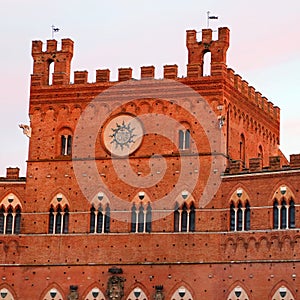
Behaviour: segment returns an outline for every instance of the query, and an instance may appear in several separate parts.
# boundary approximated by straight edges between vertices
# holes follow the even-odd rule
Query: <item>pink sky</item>
[[[0,13],[1,37],[1,67],[0,71],[1,91],[0,125],[2,129],[2,140],[0,150],[0,176],[4,175],[7,166],[20,166],[21,174],[25,176],[28,140],[18,127],[18,123],[28,123],[28,107],[30,75],[32,71],[31,41],[36,39],[44,41],[51,38],[51,24],[61,28],[55,39],[70,37],[75,41],[75,54],[73,60],[73,70],[88,70],[91,82],[95,79],[95,70],[101,68],[110,68],[112,80],[117,78],[117,68],[132,66],[134,75],[139,79],[140,67],[146,65],[155,65],[157,78],[162,76],[163,65],[176,63],[179,67],[180,77],[186,74],[187,53],[185,46],[185,29],[195,29],[199,31],[206,26],[206,12],[219,16],[219,20],[211,21],[211,28],[226,26],[231,29],[231,44],[228,53],[228,66],[233,69],[271,101],[281,108],[281,148],[287,157],[291,154],[300,153],[300,117],[300,82],[299,78],[300,60],[300,27],[299,20],[300,2],[289,0],[278,2],[266,0],[241,1],[229,0],[202,1],[160,0],[147,1],[141,0],[98,1],[94,0],[83,1],[79,0],[52,1],[24,0],[2,0]]]

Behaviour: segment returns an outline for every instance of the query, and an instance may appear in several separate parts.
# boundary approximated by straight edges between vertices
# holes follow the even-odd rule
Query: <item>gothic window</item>
[[[193,300],[193,297],[191,293],[186,287],[182,286],[180,286],[174,293],[171,297],[172,300]]]
[[[228,297],[227,300],[249,300],[249,298],[246,292],[242,287],[238,286],[236,286],[231,292]]]
[[[0,289],[0,291],[1,299],[8,300],[13,300],[15,299],[9,290],[5,288],[4,288]]]
[[[133,289],[130,293],[127,298],[127,300],[148,300],[148,299],[145,293],[141,288],[137,287]]]
[[[189,206],[185,201],[180,208],[179,206],[180,205],[176,202],[174,210],[174,231],[177,232],[194,232],[195,230],[195,207],[193,202],[191,202]]]
[[[239,188],[233,193],[231,197],[232,201],[230,203],[229,216],[230,220],[229,225],[230,231],[245,231],[250,230],[250,217],[251,213],[250,208],[249,198],[247,194],[243,189]]]
[[[236,220],[235,213],[235,207],[233,201],[230,205],[230,231],[235,231],[236,226],[235,221],[236,221],[235,218]]]
[[[150,204],[149,202],[147,207],[146,214],[146,232],[151,232],[152,216],[152,209]]]
[[[48,233],[51,234],[64,234],[68,233],[69,221],[69,204],[67,200],[63,194],[59,193],[52,199],[50,206],[49,213]]]
[[[282,300],[286,299],[289,300],[293,300],[295,299],[292,294],[290,290],[284,286],[281,286],[275,293],[272,297],[271,299],[274,300]]]
[[[62,300],[63,298],[60,292],[55,288],[50,288],[52,289],[48,290],[42,299],[45,300]]]
[[[57,207],[55,207],[51,206],[49,212],[49,221],[48,232],[51,234],[55,233],[56,234],[60,234],[64,233],[64,234],[68,233],[69,215],[69,210],[67,205],[62,211],[61,205],[57,205]]]
[[[147,204],[143,202],[141,202],[139,207],[137,210],[135,203],[133,203],[131,211],[131,232],[151,232],[152,211],[151,204],[149,203]],[[146,205],[146,210],[145,208]]]
[[[292,197],[288,203],[285,199],[286,198],[282,198],[279,202],[277,199],[274,200],[273,205],[273,228],[276,229],[290,229],[295,228],[295,203]]]
[[[97,287],[93,287],[95,288],[92,288],[89,292],[86,297],[82,298],[85,300],[102,300],[106,298],[99,288]]]
[[[21,230],[21,205],[19,199],[13,194],[11,193],[8,195],[1,201],[0,206],[0,234],[20,234]]]
[[[245,166],[246,160],[246,153],[245,138],[243,134],[241,134],[240,139],[240,151],[239,149],[240,155],[240,160],[242,161],[243,165],[244,166]]]
[[[190,149],[190,130],[188,129],[186,130],[179,130],[179,149],[181,150],[185,150]]]
[[[152,230],[152,210],[151,203],[150,199],[146,193],[142,191],[140,191],[134,198],[132,202],[131,213],[131,226],[130,231],[135,233],[140,232],[140,233],[151,232]]]
[[[207,52],[203,55],[203,61],[202,76],[210,76],[211,74],[211,52],[209,51]]]
[[[107,205],[105,211],[103,210],[102,205],[101,203],[96,211],[96,209],[95,208],[93,204],[90,210],[90,233],[106,233],[110,232],[110,208],[108,204]]]
[[[61,135],[61,155],[67,156],[65,155],[71,155],[72,143],[72,136],[70,135]]]

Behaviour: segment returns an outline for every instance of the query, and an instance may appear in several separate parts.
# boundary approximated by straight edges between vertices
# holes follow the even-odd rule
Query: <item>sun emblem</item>
[[[126,126],[124,119],[122,123],[120,126],[117,122],[116,124],[116,128],[111,128],[113,132],[114,133],[109,136],[113,138],[111,142],[111,144],[115,144],[115,148],[118,149],[119,146],[122,151],[125,147],[130,148],[130,144],[135,143],[134,138],[136,135],[132,132],[134,132],[135,128],[131,128],[131,124],[129,122]]]
[[[121,157],[125,157],[137,150],[140,146],[144,135],[143,131],[143,127],[141,122],[139,118],[126,114],[116,116],[112,119],[104,126],[103,133],[103,141],[106,148],[113,155]]]

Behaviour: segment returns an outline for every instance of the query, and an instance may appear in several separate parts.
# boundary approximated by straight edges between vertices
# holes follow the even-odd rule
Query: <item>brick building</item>
[[[70,83],[73,40],[63,38],[60,50],[56,40],[48,40],[45,51],[41,41],[32,42],[33,69],[30,94],[30,128],[25,128],[30,140],[26,178],[20,178],[18,168],[8,168],[6,177],[0,179],[0,209],[1,259],[0,295],[3,300],[32,299],[46,300],[71,299],[97,300],[104,299],[232,299],[299,299],[299,288],[300,226],[299,196],[300,180],[300,155],[291,155],[288,162],[279,149],[280,110],[226,65],[226,53],[229,46],[229,28],[219,28],[217,40],[212,40],[212,29],[202,29],[202,41],[197,41],[196,30],[188,30],[186,37],[188,60],[186,77],[179,78],[177,65],[164,65],[164,78],[155,79],[155,67],[149,66],[141,67],[141,79],[132,79],[132,68],[120,68],[117,82],[110,81],[110,70],[96,70],[96,81],[89,84],[87,71],[74,72],[74,82]],[[210,57],[209,74],[204,71]]]

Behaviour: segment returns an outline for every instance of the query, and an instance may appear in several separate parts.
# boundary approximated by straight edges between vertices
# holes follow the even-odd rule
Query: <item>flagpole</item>
[[[209,17],[210,11],[207,11],[207,28],[209,28]]]

